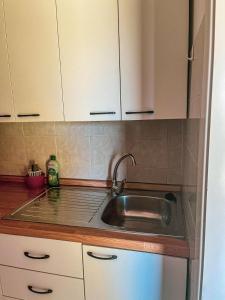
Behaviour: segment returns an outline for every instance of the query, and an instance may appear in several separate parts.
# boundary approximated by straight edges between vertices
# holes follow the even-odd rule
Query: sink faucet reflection
[[[123,155],[117,162],[114,169],[113,174],[113,179],[112,186],[111,190],[113,195],[119,195],[123,192],[126,179],[122,180],[121,183],[118,183],[117,178],[118,169],[122,161],[128,158],[130,158],[134,167],[136,165],[136,161],[134,156],[130,153]]]

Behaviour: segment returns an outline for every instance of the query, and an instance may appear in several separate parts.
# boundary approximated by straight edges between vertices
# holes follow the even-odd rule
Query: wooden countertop
[[[169,237],[149,236],[145,236],[137,234],[121,233],[104,230],[80,227],[74,227],[27,222],[7,220],[3,220],[2,217],[10,213],[36,196],[42,191],[40,190],[34,192],[27,189],[22,183],[0,182],[0,233],[53,239],[78,242],[89,245],[108,247],[141,251],[179,257],[189,257],[189,247],[187,242],[188,241]]]

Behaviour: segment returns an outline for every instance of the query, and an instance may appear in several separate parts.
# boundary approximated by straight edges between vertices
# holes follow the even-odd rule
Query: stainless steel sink
[[[115,197],[109,201],[102,214],[102,221],[107,224],[118,228],[122,230],[165,235],[178,236],[182,237],[184,234],[182,225],[179,221],[177,213],[177,205],[176,198],[170,195],[173,194],[166,194],[169,195],[168,199],[159,197],[153,197],[145,195],[124,195]]]
[[[63,187],[59,189],[57,188],[50,189],[4,218],[5,219],[44,223],[56,224],[97,228],[104,230],[119,231],[149,235],[158,235],[171,236],[180,238],[184,238],[183,214],[179,194],[174,194],[162,192],[126,190],[123,195],[112,197],[111,191],[105,189],[73,187]]]

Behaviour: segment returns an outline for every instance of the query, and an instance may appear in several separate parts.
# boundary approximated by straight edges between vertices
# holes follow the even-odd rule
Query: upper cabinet
[[[201,28],[200,27],[204,17],[206,10],[206,0],[195,0],[193,3],[193,15],[194,13],[193,20],[193,41],[194,39],[194,42],[197,37],[199,30],[201,30]]]
[[[120,99],[120,84],[119,61],[118,22],[118,13],[117,0],[57,0],[57,7],[59,27],[59,41],[60,47],[64,101],[65,117],[66,121],[72,121],[121,120]]]
[[[187,108],[187,67],[188,45],[188,24],[189,0],[173,0],[169,1],[159,0],[119,0],[119,27],[120,42],[121,88],[122,119],[126,120],[141,119],[165,119],[186,118]]]
[[[63,114],[63,109],[61,85],[59,55],[57,31],[56,9],[54,0],[4,0],[6,31],[8,43],[9,58],[11,70],[12,86],[14,99],[15,111],[17,120],[26,121],[49,121],[53,120],[58,121],[64,119]]]
[[[7,47],[5,28],[4,19],[3,3],[1,1],[0,4],[0,121],[12,121],[14,118],[13,113],[13,103],[11,87],[10,80],[10,75],[8,58]]]
[[[206,6],[205,0],[195,0],[193,8],[194,17],[192,21],[192,31],[191,33],[192,41],[190,57],[191,57],[190,64],[190,72],[189,97],[188,102],[189,112],[188,117],[191,119],[197,119],[201,117],[202,105],[203,96],[203,92],[205,88],[203,84],[205,83],[204,78],[205,74],[208,74],[205,70],[206,66],[205,59],[207,56],[206,42],[205,38],[207,29],[207,23],[205,17],[206,9],[205,4]]]
[[[0,120],[33,121],[88,121],[121,120],[165,119],[186,118],[187,104],[187,69],[189,4],[188,0],[33,0],[0,0],[0,62],[0,116]]]

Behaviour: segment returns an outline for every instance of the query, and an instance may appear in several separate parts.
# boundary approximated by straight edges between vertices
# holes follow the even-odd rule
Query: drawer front
[[[0,264],[32,270],[73,277],[83,278],[82,253],[82,248],[80,243],[61,241],[46,239],[0,234]]]
[[[48,274],[32,271],[18,269],[4,266],[0,266],[0,273],[3,295],[6,296],[27,300],[39,299],[42,300],[60,300],[65,299],[84,300],[84,287],[82,279],[78,279]]]

